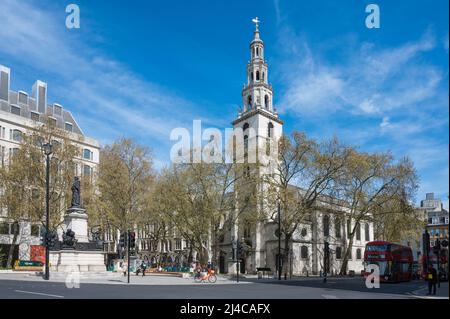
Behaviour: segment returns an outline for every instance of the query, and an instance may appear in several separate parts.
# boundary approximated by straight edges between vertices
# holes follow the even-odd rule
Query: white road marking
[[[15,292],[25,293],[32,294],[47,296],[59,298],[64,298],[64,296],[50,294],[35,292],[25,291],[19,290],[15,290]]]
[[[326,299],[338,299],[338,297],[334,295],[322,295],[322,297],[324,297]]]

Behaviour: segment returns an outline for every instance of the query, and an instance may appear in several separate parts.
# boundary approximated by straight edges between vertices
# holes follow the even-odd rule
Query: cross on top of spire
[[[255,23],[256,29],[257,32],[258,30],[258,26],[260,22],[261,21],[257,18],[259,17],[256,17],[252,19],[252,22]]]

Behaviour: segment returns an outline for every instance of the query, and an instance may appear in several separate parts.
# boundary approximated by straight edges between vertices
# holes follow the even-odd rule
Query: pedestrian
[[[126,276],[128,268],[128,266],[127,262],[123,262],[122,267],[122,271],[123,269],[124,276]]]
[[[431,295],[433,289],[433,295],[436,295],[436,286],[438,278],[437,277],[437,272],[435,268],[431,265],[430,264],[428,271],[426,279],[428,282],[428,294],[426,295]]]
[[[145,276],[146,266],[146,264],[143,260],[141,264],[142,276]]]

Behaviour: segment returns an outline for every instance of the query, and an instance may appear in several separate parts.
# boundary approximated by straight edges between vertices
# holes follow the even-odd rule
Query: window
[[[31,236],[38,237],[40,236],[40,229],[39,225],[31,225]]]
[[[244,137],[244,155],[245,157],[249,154],[247,154],[248,150],[248,137],[246,134]]]
[[[11,105],[11,113],[17,115],[21,116],[20,115],[21,108],[17,106]]]
[[[56,104],[54,104],[54,114],[60,116],[62,115],[62,107],[60,105]]]
[[[0,146],[0,159],[1,167],[4,167],[5,163],[5,148],[4,146]]]
[[[256,71],[256,81],[259,81],[260,79],[260,75],[259,71]]]
[[[273,132],[274,125],[270,122],[269,121],[268,128],[268,135],[269,139],[271,136],[272,138]]]
[[[250,94],[247,99],[247,104],[249,109],[253,108],[252,107],[252,97]]]
[[[85,159],[92,160],[93,158],[93,153],[88,149],[84,149],[83,152],[83,158]]]
[[[361,229],[359,221],[356,226],[356,240],[361,240]]]
[[[17,154],[19,150],[19,148],[10,148],[9,151],[9,157],[11,158]]]
[[[14,129],[15,130],[11,130],[11,138],[13,141],[20,142],[22,141],[22,132],[20,130]]]
[[[0,223],[0,234],[3,235],[9,235],[9,224],[7,223]]]
[[[247,123],[246,122],[243,126],[243,131],[247,130],[249,128],[249,124]]]
[[[341,259],[342,257],[342,248],[338,246],[337,248],[336,246],[336,253],[335,251],[336,255],[336,259]]]
[[[251,72],[250,75],[250,83],[252,83],[254,78],[253,76],[253,72]]]
[[[353,258],[352,254],[352,250],[349,251],[348,260],[352,260]]]
[[[177,239],[175,243],[175,249],[177,250],[181,250],[182,248],[182,241],[179,239]]]
[[[370,241],[370,226],[367,222],[365,225],[365,239],[366,241]]]
[[[323,235],[326,237],[330,236],[329,235],[329,217],[328,215],[324,215],[323,218]]]
[[[73,132],[73,125],[71,123],[67,123],[66,121],[65,126],[65,130],[71,132]]]
[[[308,247],[306,246],[301,246],[301,258],[303,259],[307,259],[308,257]]]
[[[39,114],[34,112],[30,112],[30,118],[34,121],[39,121]]]
[[[57,126],[57,120],[55,118],[49,117],[49,125],[55,127]]]
[[[256,47],[256,56],[259,56],[259,49],[260,48]]]
[[[361,255],[361,250],[359,247],[356,251],[356,259],[358,259],[358,260],[362,258],[361,256],[362,254]]]
[[[28,103],[28,95],[24,92],[19,92],[18,95],[18,99],[19,103],[26,104]]]
[[[5,138],[5,128],[1,126],[0,127],[0,138]]]
[[[84,165],[83,168],[83,175],[89,177],[92,175],[92,168],[90,166],[86,165]]]
[[[268,109],[269,109],[269,96],[267,95],[265,95],[264,102],[265,108]]]
[[[304,227],[301,231],[301,235],[302,237],[306,237],[307,235],[307,229],[305,228]]]
[[[265,81],[265,74],[266,73],[262,72],[262,81]]]
[[[335,219],[335,237],[337,238],[341,238],[341,221],[337,216]]]

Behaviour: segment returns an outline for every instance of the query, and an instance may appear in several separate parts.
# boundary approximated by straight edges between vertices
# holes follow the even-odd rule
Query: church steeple
[[[273,106],[273,95],[272,88],[268,81],[268,66],[264,58],[264,44],[260,36],[258,17],[252,20],[255,24],[254,37],[250,44],[250,60],[247,66],[247,84],[245,84],[242,91],[243,113],[258,109],[263,109],[271,113],[275,113]]]

